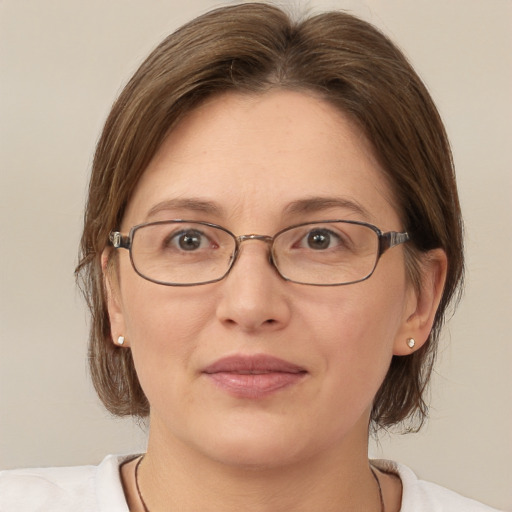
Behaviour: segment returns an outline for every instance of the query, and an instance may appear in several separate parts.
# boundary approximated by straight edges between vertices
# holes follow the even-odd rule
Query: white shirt
[[[0,512],[129,512],[120,477],[119,465],[126,460],[133,457],[109,455],[97,466],[82,466],[62,468],[49,468],[10,470],[0,472]],[[391,461],[377,460],[372,463],[380,469],[397,474],[401,479],[403,488],[401,512],[497,512],[496,510],[464,497],[435,484],[419,480],[408,467]]]

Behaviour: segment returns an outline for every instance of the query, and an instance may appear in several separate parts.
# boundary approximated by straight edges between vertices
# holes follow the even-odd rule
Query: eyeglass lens
[[[369,226],[344,222],[326,222],[302,225],[283,230],[275,236],[272,246],[272,259],[278,271],[285,278],[298,283],[324,285],[345,284],[365,279],[373,272],[378,258],[379,242],[378,234]],[[237,239],[233,234],[221,228],[202,223],[169,221],[139,226],[133,230],[131,252],[132,262],[138,273],[149,280],[165,284],[197,284],[219,280],[228,272],[234,260],[237,248]]]

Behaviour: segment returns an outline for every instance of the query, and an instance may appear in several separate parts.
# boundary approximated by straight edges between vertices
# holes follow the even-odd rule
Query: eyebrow
[[[334,208],[343,208],[359,215],[366,219],[373,219],[373,217],[366,208],[364,208],[361,204],[349,199],[337,197],[311,197],[291,202],[285,209],[285,214],[302,214],[315,213]]]
[[[148,212],[146,219],[148,219],[163,211],[172,210],[185,210],[202,213],[209,215],[220,215],[222,212],[222,208],[216,203],[196,198],[175,198],[160,202],[153,206]]]
[[[292,215],[316,213],[335,208],[342,208],[350,211],[366,219],[373,220],[373,217],[366,208],[355,201],[339,197],[326,197],[318,196],[297,200],[290,203],[284,208],[283,215]],[[161,212],[171,210],[184,210],[202,213],[208,215],[222,216],[223,212],[223,208],[215,202],[205,200],[198,198],[173,198],[158,203],[149,210],[146,218],[147,220]]]

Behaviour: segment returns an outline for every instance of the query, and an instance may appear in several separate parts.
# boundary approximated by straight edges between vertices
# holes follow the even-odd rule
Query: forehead
[[[190,113],[168,136],[144,173],[129,204],[125,217],[124,227],[151,220],[148,216],[162,205],[172,205],[164,215],[168,218],[177,218],[187,214],[187,205],[213,205],[203,213],[214,217],[205,220],[223,221],[237,219],[259,219],[282,218],[284,214],[308,213],[323,202],[317,199],[327,199],[334,214],[335,204],[356,205],[348,214],[378,224],[397,222],[390,189],[374,156],[371,145],[351,119],[325,101],[307,93],[281,90],[256,95],[227,94],[211,99]],[[299,202],[309,208],[294,208]],[[369,218],[361,218],[361,211]]]

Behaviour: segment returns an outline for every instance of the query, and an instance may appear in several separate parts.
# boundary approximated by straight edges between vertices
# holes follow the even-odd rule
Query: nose
[[[247,332],[280,330],[288,324],[291,314],[289,298],[287,291],[288,283],[281,278],[275,268],[269,260],[269,247],[263,237],[245,238],[241,246],[236,263],[226,278],[218,284],[222,287],[222,296],[217,307],[217,317],[224,324],[230,327],[237,327],[243,331]]]

